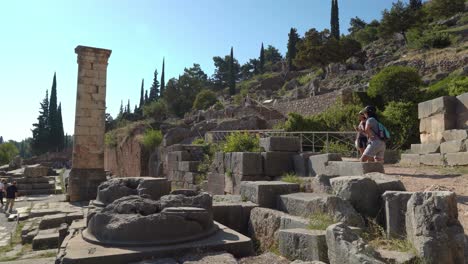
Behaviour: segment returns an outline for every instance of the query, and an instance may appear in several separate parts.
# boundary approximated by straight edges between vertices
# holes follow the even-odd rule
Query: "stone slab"
[[[275,210],[267,208],[259,207],[255,207],[251,212],[249,223],[249,237],[251,237],[254,242],[259,250],[263,252],[269,251],[271,249],[277,247],[278,239],[278,232],[280,228],[281,218],[285,213]]]
[[[376,250],[384,260],[388,263],[401,264],[414,263],[418,263],[417,260],[418,262],[417,256],[411,252],[407,252],[393,251],[381,249]]]
[[[413,193],[412,192],[386,191],[382,196],[384,200],[385,220],[386,234],[388,238],[400,238],[405,237],[406,233],[405,215],[407,208],[407,203]]]
[[[266,152],[278,151],[283,152],[299,152],[301,147],[300,140],[298,137],[285,137],[273,136],[275,137],[260,138],[260,146],[263,147]]]
[[[462,129],[468,129],[468,93],[464,93],[456,97],[457,99],[457,105],[456,109],[457,117],[457,128]]]
[[[295,228],[307,229],[309,225],[310,221],[309,219],[303,217],[295,216],[289,214],[285,214],[281,216],[280,229],[297,229]]]
[[[322,230],[294,229],[289,229],[285,230],[279,230],[279,251],[282,255],[289,259],[308,261],[318,260],[321,261],[328,262],[328,256],[326,240],[326,231]]]
[[[444,154],[446,153],[450,153],[465,152],[466,150],[465,140],[450,140],[452,141],[448,141],[441,143],[440,149],[440,153]]]
[[[301,176],[311,176],[311,172],[312,168],[311,167],[311,163],[309,159],[311,156],[318,155],[318,153],[310,152],[306,152],[298,154],[297,154],[293,156],[294,168],[296,175]]]
[[[251,210],[259,205],[249,202],[240,202],[214,202],[212,207],[213,211],[213,219],[218,222],[236,231],[246,235],[248,230],[248,224]]]
[[[418,106],[418,118],[420,119],[425,118],[439,114],[443,113],[454,114],[456,109],[455,110],[456,102],[455,97],[449,96],[441,96],[443,97],[435,98],[435,99],[419,103]]]
[[[447,165],[452,166],[464,166],[468,165],[468,152],[461,152],[459,153],[448,153],[445,155],[447,163]]]
[[[57,229],[50,229],[48,230],[42,230],[36,235],[32,241],[32,246],[33,250],[41,250],[45,249],[58,248],[59,246],[60,235]]]
[[[163,258],[179,256],[194,253],[202,253],[218,251],[225,251],[232,254],[237,257],[243,257],[253,254],[253,248],[251,239],[241,234],[218,223],[215,224],[219,226],[219,231],[209,237],[197,241],[179,244],[163,246],[145,247],[121,247],[115,248],[88,243],[79,235],[72,237],[68,242],[65,255],[62,260],[62,264],[89,264],[102,263],[125,264],[139,261],[149,258]]]
[[[277,207],[277,202],[279,195],[287,194],[292,193],[299,192],[300,188],[299,184],[294,183],[290,183],[279,181],[257,181],[251,182],[245,181],[241,182],[240,191],[241,197],[250,201],[262,207],[271,208],[273,209]]]
[[[251,152],[233,152],[231,153],[225,153],[225,168],[227,173],[235,174],[245,176],[256,176],[263,175],[263,159],[261,153]]]
[[[202,162],[198,161],[179,161],[178,164],[178,169],[179,171],[190,172],[198,172],[198,165]]]
[[[411,144],[411,152],[414,154],[424,154],[435,153],[439,153],[440,148],[440,144],[432,143],[428,143],[430,144]]]
[[[224,173],[222,174],[214,172],[210,172],[207,176],[208,182],[207,191],[215,195],[222,195],[224,194],[225,184],[225,177]]]
[[[421,164],[421,155],[419,154],[402,154],[401,157],[400,163],[401,165],[410,166],[420,166]]]
[[[452,130],[447,130],[443,132],[442,133],[443,137],[445,141],[459,140],[463,140],[468,139],[468,130],[466,129],[454,129]]]
[[[358,176],[363,175],[367,173],[376,172],[384,173],[384,167],[382,163],[370,162],[364,162],[342,161],[329,161],[326,170],[325,175],[348,176]]]
[[[421,164],[425,165],[434,166],[443,166],[444,164],[444,157],[442,154],[438,153],[434,153],[432,154],[425,154],[421,155]]]
[[[276,177],[281,176],[287,173],[290,173],[294,171],[294,163],[293,158],[295,154],[294,152],[262,152],[263,164],[263,169],[265,176]]]
[[[51,215],[47,215],[43,217],[39,224],[39,229],[43,230],[44,229],[59,228],[62,223],[66,223],[67,215],[63,213],[58,213],[60,214]]]
[[[320,175],[318,174],[323,174],[328,175],[326,168],[327,167],[329,162],[332,161],[342,161],[341,155],[339,154],[330,153],[326,154],[316,155],[309,157],[309,159],[311,167],[310,175],[313,176]]]
[[[49,171],[49,168],[44,166],[38,166],[34,167],[26,167],[24,170],[24,176],[27,177],[36,177],[47,176]]]

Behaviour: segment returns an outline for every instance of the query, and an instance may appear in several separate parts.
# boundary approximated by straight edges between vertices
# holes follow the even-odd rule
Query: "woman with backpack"
[[[368,144],[361,157],[361,162],[384,162],[384,153],[386,149],[386,145],[385,141],[387,133],[386,129],[379,121],[376,112],[376,108],[373,106],[366,106],[362,112],[363,112],[366,118],[365,132],[368,137]]]
[[[368,140],[367,135],[365,131],[366,118],[362,110],[359,113],[359,124],[355,129],[357,132],[355,143],[356,147],[359,151],[359,155],[363,156],[362,155],[367,145]]]

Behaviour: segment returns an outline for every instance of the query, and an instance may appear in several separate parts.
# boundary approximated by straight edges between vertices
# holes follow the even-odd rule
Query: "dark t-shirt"
[[[16,186],[14,185],[9,185],[6,189],[6,198],[15,198],[15,194],[18,190]]]

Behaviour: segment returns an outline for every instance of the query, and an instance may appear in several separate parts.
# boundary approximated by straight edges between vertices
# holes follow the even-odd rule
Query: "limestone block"
[[[457,105],[456,109],[457,117],[457,128],[462,129],[468,129],[468,93],[464,93],[464,94],[457,96]]]
[[[68,223],[66,224],[71,225],[73,221],[78,220],[80,220],[84,218],[84,216],[83,212],[77,211],[79,212],[68,213],[66,216],[65,223]]]
[[[174,152],[169,152],[167,156],[167,159],[171,161],[189,161],[191,160],[191,156],[188,151],[172,151]]]
[[[208,187],[207,191],[213,194],[220,195],[224,194],[225,182],[225,176],[226,175],[213,172],[209,172],[207,176],[208,180]]]
[[[262,175],[260,176],[248,176],[237,174],[227,172],[224,179],[225,181],[225,187],[224,192],[228,194],[240,194],[240,190],[241,182],[246,181],[263,181],[270,180],[270,178]]]
[[[435,153],[431,154],[424,154],[420,156],[421,160],[421,164],[425,165],[436,166],[443,166],[444,164],[444,158],[442,154],[438,153]]]
[[[318,174],[323,174],[327,175],[327,172],[326,167],[328,166],[328,162],[333,161],[342,161],[341,156],[340,154],[329,153],[329,154],[314,155],[310,157],[309,158],[310,163],[311,167],[310,175],[313,176],[320,175]]]
[[[350,203],[337,196],[327,194],[313,193],[292,193],[294,194],[281,195],[278,204],[279,210],[295,216],[305,217],[307,218],[315,214],[327,214],[334,218],[335,221],[341,221],[353,226],[362,226],[364,225],[362,217],[359,215]]]
[[[47,176],[48,174],[49,168],[44,166],[37,166],[33,167],[26,167],[24,170],[24,176],[27,177],[36,177]]]
[[[300,139],[297,137],[283,137],[276,136],[272,137],[262,138],[260,140],[260,146],[263,147],[266,152],[280,151],[281,152],[299,152],[301,147],[300,143]]]
[[[317,153],[309,152],[306,152],[294,155],[293,159],[294,165],[294,170],[297,176],[310,176],[312,168],[311,167],[311,163],[309,159],[312,156],[317,155]]]
[[[219,174],[223,174],[226,172],[224,166],[224,153],[222,152],[216,152],[214,155],[212,164],[211,164],[210,168],[210,172],[216,173]]]
[[[456,109],[455,108],[455,101],[456,103],[455,97],[449,96],[444,96],[435,99],[423,102],[418,104],[418,118],[421,119],[433,116],[441,113],[454,114]]]
[[[399,151],[386,149],[384,153],[384,163],[387,164],[394,164],[398,163],[400,159],[400,155]]]
[[[225,253],[221,252],[222,253],[207,253],[202,255],[198,254],[189,255],[181,258],[180,260],[179,258],[180,263],[189,264],[209,264],[213,263],[228,264],[237,264],[237,261],[232,254],[224,252]]]
[[[443,137],[442,132],[433,132],[431,133],[421,133],[420,136],[420,140],[422,144],[438,143],[439,145],[442,141],[443,143]]]
[[[61,227],[59,226],[63,223],[66,223],[66,219],[67,215],[63,213],[58,213],[60,214],[48,215],[44,216],[42,219],[39,224],[39,229],[43,230],[47,229],[56,228]]]
[[[414,193],[408,201],[406,215],[406,231],[408,240],[413,244],[418,254],[424,258],[428,264],[444,263],[448,264],[465,263],[464,250],[464,231],[462,226],[458,220],[457,202],[455,193],[451,192],[422,192]]]
[[[448,153],[445,155],[447,163],[447,165],[452,166],[464,166],[468,165],[468,152],[461,152],[459,153]]]
[[[412,192],[388,191],[382,195],[385,205],[385,221],[386,233],[388,238],[400,238],[405,237],[406,233],[405,215],[407,208],[407,203],[413,193]]]
[[[356,176],[363,175],[367,173],[376,172],[384,173],[384,167],[382,163],[370,162],[363,162],[341,161],[329,161],[324,174],[327,175],[350,176]]]
[[[263,164],[262,157],[261,153],[247,152],[235,152],[231,153],[225,153],[225,167],[226,171],[234,174],[250,176],[256,176],[263,175]]]
[[[371,173],[368,173],[363,176],[372,179],[377,185],[379,193],[379,197],[380,196],[387,191],[406,191],[406,189],[403,184],[399,179],[394,176],[387,175],[382,173],[375,172]]]
[[[419,154],[402,154],[401,157],[400,164],[408,166],[417,166],[421,165],[421,155]]]
[[[432,133],[439,132],[441,133],[446,130],[455,129],[456,127],[456,120],[454,114],[438,114],[436,115],[424,118],[420,120],[420,133]]]
[[[249,225],[249,235],[252,239],[258,243],[259,249],[263,251],[267,251],[278,244],[278,231],[280,227],[281,222],[281,218],[285,213],[267,208],[257,207],[252,209],[250,216]]]
[[[328,256],[326,240],[326,231],[322,230],[294,229],[289,229],[285,230],[279,230],[279,251],[282,255],[289,259],[308,261],[318,260],[321,261],[328,262]]]
[[[50,229],[46,230],[42,230],[36,235],[32,241],[32,246],[33,250],[40,250],[47,249],[58,248],[59,246],[60,235],[57,229]]]
[[[309,225],[310,221],[308,218],[307,218],[286,214],[281,217],[280,229],[294,229],[298,228],[307,229]]]
[[[459,140],[463,140],[468,139],[468,130],[466,129],[455,129],[451,130],[447,130],[442,133],[443,137],[445,141]]]
[[[326,240],[328,248],[328,256],[330,264],[357,264],[361,263],[384,264],[385,262],[380,258],[378,253],[368,246],[357,234],[353,233],[349,227],[342,223],[338,223],[328,227],[326,231]]]
[[[179,171],[190,172],[197,172],[198,170],[198,165],[202,162],[196,161],[179,161],[178,165],[178,169]]]
[[[444,154],[447,153],[453,153],[462,152],[466,151],[465,140],[450,140],[452,141],[448,141],[441,143],[440,152]]]
[[[358,212],[365,216],[375,218],[380,210],[379,199],[380,195],[377,184],[372,179],[364,177],[358,176],[344,176],[340,177],[332,178],[330,181],[333,191],[337,196],[345,200],[350,202],[356,210]]]
[[[290,262],[285,258],[274,253],[270,252],[268,252],[261,254],[261,255],[243,258],[239,260],[239,264],[289,264]],[[304,264],[308,264],[310,263],[306,263]],[[313,263],[311,264],[315,264],[317,263]]]
[[[376,250],[383,260],[387,263],[403,264],[408,263],[417,263],[417,261],[419,261],[417,257],[414,253],[410,252],[393,251],[381,249]]]
[[[429,143],[430,144],[411,144],[411,152],[414,154],[424,154],[435,153],[439,153],[440,148],[440,144],[432,143],[433,144]]]
[[[259,206],[251,202],[226,202],[214,202],[213,207],[213,216],[214,220],[235,230],[246,235],[248,230],[248,223],[250,218],[250,214],[252,209]]]
[[[263,161],[264,167],[263,169],[266,176],[275,177],[281,176],[287,173],[293,172],[294,168],[293,162],[294,152],[262,152]]]
[[[184,183],[191,184],[195,184],[197,177],[199,177],[199,174],[197,173],[190,172],[186,172],[184,173],[184,177],[183,179]]]
[[[290,183],[279,181],[255,181],[251,182],[247,181],[241,182],[240,191],[241,197],[259,205],[259,206],[274,209],[277,205],[277,200],[280,195],[298,192],[300,188],[299,184],[294,183]]]

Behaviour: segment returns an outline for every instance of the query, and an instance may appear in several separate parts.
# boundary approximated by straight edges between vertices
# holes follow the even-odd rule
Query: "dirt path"
[[[385,165],[385,170],[386,174],[393,175],[399,178],[404,184],[408,191],[440,190],[449,190],[455,192],[457,195],[459,217],[458,217],[463,226],[464,226],[465,234],[468,234],[468,168],[454,168],[432,167],[401,167],[397,165]]]

